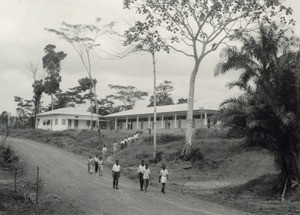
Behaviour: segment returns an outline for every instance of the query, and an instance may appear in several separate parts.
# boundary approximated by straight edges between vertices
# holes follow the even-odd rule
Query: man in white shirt
[[[145,170],[144,160],[141,160],[141,163],[138,168],[138,174],[140,185],[140,190],[143,191],[143,187],[144,183],[143,175]]]
[[[105,144],[102,149],[102,156],[105,161],[107,153],[107,148]]]
[[[112,169],[113,185],[113,189],[118,189],[118,182],[120,175],[121,170],[121,166],[119,164],[119,160],[116,160],[116,163],[113,165]]]
[[[122,139],[120,143],[120,149],[123,150],[125,146],[125,139]]]
[[[145,170],[143,175],[144,183],[145,187],[144,185],[145,188],[144,191],[147,192],[147,187],[148,189],[149,182],[151,179],[151,172],[149,168],[148,169],[148,164],[145,164]]]

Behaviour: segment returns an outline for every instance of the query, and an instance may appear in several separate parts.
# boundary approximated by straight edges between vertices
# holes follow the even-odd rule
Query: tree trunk
[[[101,131],[99,117],[98,109],[99,111],[98,105],[98,101],[97,97],[96,86],[93,81],[93,79],[91,75],[92,74],[89,74],[90,80],[92,84],[93,90],[93,92],[95,100],[94,103],[95,101],[96,117],[97,117],[96,120],[96,128],[100,138],[101,140]]]
[[[90,128],[91,132],[93,128],[92,124],[93,126],[93,107],[92,100],[90,101],[91,109],[91,115]],[[92,92],[92,91],[91,90],[91,92]]]
[[[53,94],[51,92],[51,110],[55,109],[54,108],[53,99]]]
[[[155,160],[157,153],[157,120],[157,116],[156,99],[156,66],[155,57],[155,53],[154,51],[150,54],[152,54],[153,70],[153,103],[154,116],[153,121],[153,146],[154,150],[153,153],[153,157]]]
[[[193,133],[193,127],[192,129],[193,123],[193,112],[194,100],[195,86],[196,76],[199,68],[200,62],[201,61],[197,61],[196,60],[195,65],[190,78],[189,89],[188,105],[187,116],[186,120],[187,120],[186,134],[185,137],[185,144],[184,148],[182,152],[182,155],[189,155],[191,152],[192,143]]]

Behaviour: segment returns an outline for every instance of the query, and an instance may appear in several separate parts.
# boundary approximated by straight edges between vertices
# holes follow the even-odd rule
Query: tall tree
[[[111,85],[108,85],[110,89],[117,91],[115,92],[117,93],[106,96],[106,99],[109,99],[121,102],[121,109],[124,110],[128,110],[133,108],[137,101],[142,100],[148,95],[148,93],[143,91],[137,90],[137,88],[133,86],[112,85]]]
[[[187,117],[186,141],[183,153],[189,155],[191,151],[193,131],[192,127],[193,121],[193,112],[196,76],[202,63],[206,56],[216,50],[220,45],[224,43],[233,36],[248,30],[256,24],[258,19],[265,20],[280,15],[278,13],[289,14],[293,11],[289,8],[287,8],[278,0],[266,0],[262,1],[252,0],[182,0],[174,0],[170,1],[160,0],[123,0],[124,8],[135,8],[138,14],[142,14],[140,22],[148,27],[144,28],[148,31],[153,28],[157,29],[159,27],[160,34],[166,34],[170,39],[168,43],[168,47],[173,50],[193,59],[193,67],[190,78]],[[281,15],[281,20],[285,23],[285,17]]]
[[[41,109],[41,103],[42,93],[44,92],[45,88],[44,84],[42,79],[40,80],[35,80],[32,86],[33,88],[34,96],[33,94],[34,108],[34,121],[35,123],[34,128],[37,124],[37,114],[40,113]]]
[[[157,106],[169,105],[173,105],[174,104],[173,100],[171,96],[171,91],[172,93],[174,89],[173,84],[171,81],[169,81],[165,80],[165,81],[157,86],[156,91],[156,102]],[[152,107],[153,106],[154,98],[152,95],[150,99],[150,105],[149,103],[148,107]]]
[[[163,50],[168,52],[169,51],[164,42],[159,35],[157,30],[152,29],[151,31],[148,27],[148,24],[138,21],[137,21],[134,26],[125,31],[124,35],[125,37],[124,45],[129,47],[129,53],[135,53],[140,52],[149,53],[152,59],[153,77],[153,134],[154,138],[153,145],[154,149],[153,153],[153,157],[156,158],[157,152],[157,114],[156,101],[157,101],[156,97],[157,93],[156,92],[157,86],[156,82],[157,82],[156,78],[157,74],[156,57],[157,53]]]
[[[51,96],[51,103],[52,109],[53,111],[54,99],[53,101],[53,96],[59,89],[60,84],[61,80],[60,72],[61,68],[61,61],[68,55],[61,51],[62,52],[56,52],[55,50],[56,46],[54,45],[48,44],[44,49],[44,50],[46,54],[43,58],[43,67],[47,72],[47,76],[45,77],[44,86],[44,92],[49,95]]]
[[[9,135],[9,127],[10,113],[6,112],[8,111],[3,111],[0,116],[0,131],[1,135],[0,142],[0,152],[3,148],[4,150],[5,144],[6,146],[6,141]]]
[[[16,109],[18,118],[18,122],[19,126],[26,127],[31,126],[29,127],[33,127],[33,124],[36,122],[33,120],[34,112],[34,105],[33,100],[27,100],[22,98],[18,96],[16,96],[15,95],[14,100],[17,104],[17,108]]]
[[[283,201],[286,190],[300,183],[300,173],[298,161],[298,147],[300,143],[299,131],[300,119],[300,54],[299,50],[300,40],[294,37],[289,29],[282,29],[273,23],[270,25],[261,25],[257,35],[250,34],[244,35],[239,38],[243,45],[241,49],[235,48],[229,48],[224,51],[226,57],[224,61],[219,64],[217,68],[217,73],[224,73],[230,70],[236,70],[241,72],[238,80],[229,84],[230,88],[236,86],[243,90],[244,94],[238,98],[226,100],[223,104],[221,115],[224,125],[230,128],[230,134],[246,136],[246,139],[249,143],[262,146],[272,151],[275,156],[275,162],[279,168],[280,172],[281,186],[283,190],[282,199]]]
[[[93,81],[92,65],[91,58],[91,51],[96,47],[100,45],[97,41],[100,35],[110,33],[114,23],[104,24],[106,25],[100,25],[101,19],[97,17],[95,25],[73,24],[69,24],[65,22],[61,23],[61,27],[59,30],[55,29],[46,29],[47,31],[55,34],[66,41],[71,44],[75,51],[78,55],[89,77],[92,84],[92,91],[94,95],[94,102],[97,111],[98,109],[98,97],[97,93],[96,86]],[[96,112],[97,116],[97,121],[96,125],[100,135],[100,129],[99,114],[100,113]]]

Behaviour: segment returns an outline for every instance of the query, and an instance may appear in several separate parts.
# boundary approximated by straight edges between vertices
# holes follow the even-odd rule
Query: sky
[[[86,72],[78,57],[70,45],[53,34],[48,33],[44,28],[58,28],[63,21],[74,24],[92,24],[97,17],[101,18],[103,23],[116,22],[116,28],[122,33],[127,27],[129,23],[133,23],[136,18],[134,11],[122,10],[122,0],[0,0],[0,24],[1,28],[0,37],[0,94],[1,98],[0,111],[8,111],[15,114],[16,105],[14,101],[14,96],[19,96],[25,99],[31,99],[33,95],[32,90],[32,84],[33,80],[30,71],[30,64],[38,65],[39,69],[42,73],[42,58],[45,54],[44,47],[49,44],[54,44],[57,51],[64,51],[67,55],[61,65],[61,74],[62,78],[61,89],[66,90],[77,85],[77,80],[86,76]],[[133,55],[118,60],[106,59],[105,60],[97,49],[92,55],[93,76],[98,80],[97,91],[100,99],[114,92],[109,90],[108,84],[130,85],[135,86],[139,90],[146,91],[151,95],[153,91],[152,61],[150,55],[146,54]],[[201,66],[196,81],[195,101],[204,104],[208,102],[220,103],[225,99],[239,94],[238,89],[229,90],[225,84],[237,78],[237,73],[232,72],[216,77],[214,75],[214,68],[220,57],[220,48],[217,51],[206,57]],[[166,54],[162,53],[157,56],[157,80],[158,84],[168,79],[174,83],[174,91],[172,95],[175,101],[179,98],[188,98],[188,85],[193,61],[182,54],[176,53]],[[294,11],[293,17],[296,21],[295,31],[300,37],[300,13],[298,13],[300,6],[300,0],[286,0],[287,4],[291,6]],[[138,105],[146,105],[150,102],[148,97]],[[43,95],[43,103],[49,103],[48,95]],[[118,44],[110,44],[115,48]]]

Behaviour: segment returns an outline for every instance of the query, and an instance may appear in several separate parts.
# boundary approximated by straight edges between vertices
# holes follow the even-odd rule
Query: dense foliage
[[[274,153],[276,163],[280,171],[280,177],[282,182],[282,186],[288,187],[292,187],[300,180],[300,174],[298,164],[299,131],[300,115],[299,105],[300,105],[300,67],[299,39],[295,37],[292,31],[287,28],[280,28],[275,23],[260,26],[259,31],[251,34],[244,35],[238,38],[242,45],[241,49],[235,48],[227,48],[224,52],[226,59],[217,68],[217,73],[224,73],[230,70],[237,70],[241,72],[238,80],[229,84],[230,87],[238,86],[244,93],[239,97],[226,100],[223,104],[221,117],[224,124],[232,135],[240,135],[245,136],[248,143],[254,145],[259,145],[268,149]]]

